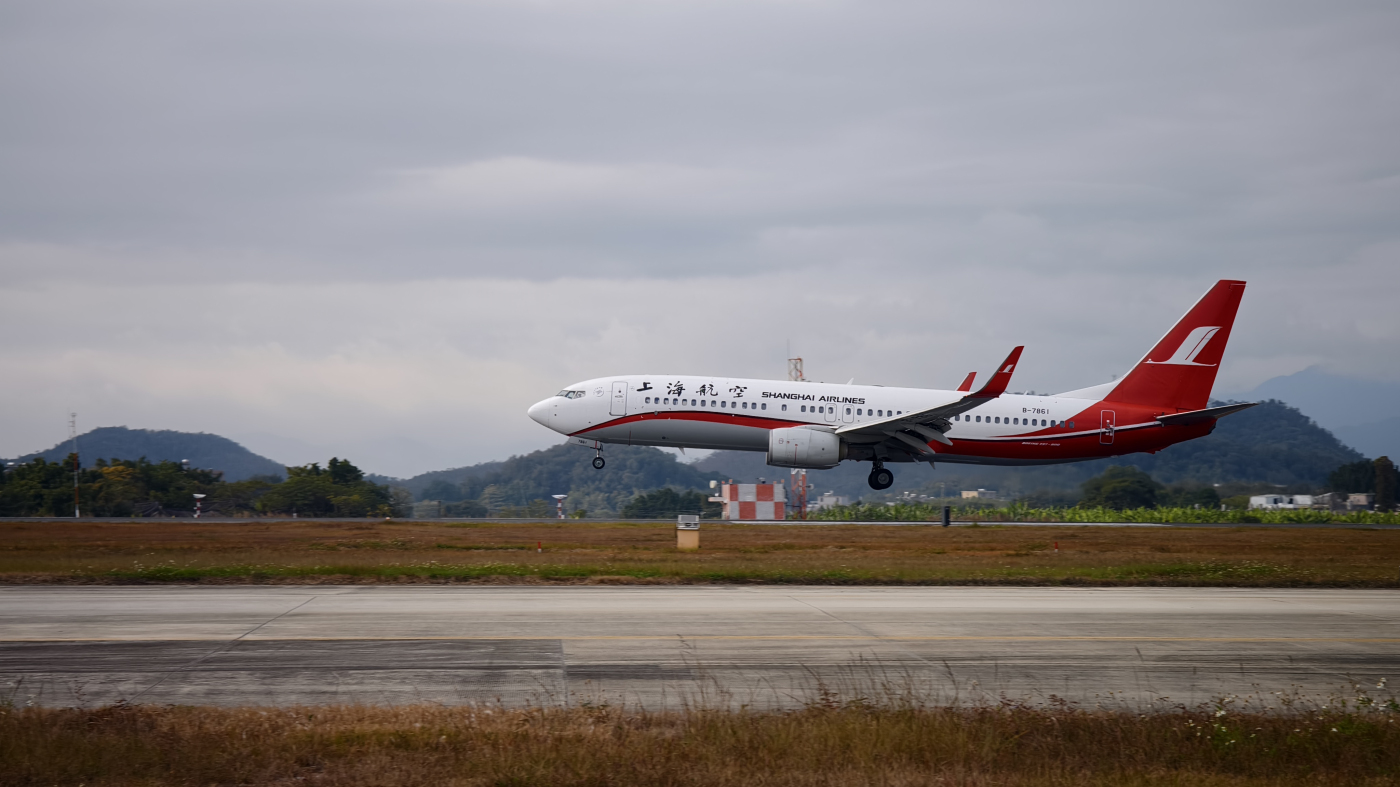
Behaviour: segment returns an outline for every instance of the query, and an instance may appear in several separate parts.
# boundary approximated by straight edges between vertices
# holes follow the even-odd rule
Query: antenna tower
[[[70,412],[70,438],[72,442],[72,451],[74,464],[73,471],[73,482],[75,519],[80,517],[79,500],[79,479],[80,463],[78,455],[78,450],[76,424],[76,412]]]
[[[794,509],[799,519],[805,520],[807,516],[807,481],[805,469],[795,469],[790,472],[793,489],[793,497]],[[788,380],[793,381],[805,381],[802,358],[788,358]]]
[[[788,379],[791,381],[805,381],[803,366],[803,359],[799,357],[788,359]]]

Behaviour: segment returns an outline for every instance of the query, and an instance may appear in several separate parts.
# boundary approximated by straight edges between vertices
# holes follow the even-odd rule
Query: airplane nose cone
[[[529,407],[527,413],[531,419],[542,425],[551,426],[548,422],[551,408],[550,400],[543,400]]]

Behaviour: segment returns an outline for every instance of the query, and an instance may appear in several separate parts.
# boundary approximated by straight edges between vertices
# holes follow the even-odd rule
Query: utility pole
[[[76,426],[76,412],[70,412],[70,436],[72,443],[72,451],[74,459],[73,476],[73,482],[75,518],[80,518],[79,497],[79,479],[80,463],[78,455],[78,450]]]

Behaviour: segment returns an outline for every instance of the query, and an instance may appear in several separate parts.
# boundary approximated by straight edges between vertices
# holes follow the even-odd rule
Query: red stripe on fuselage
[[[1183,426],[1163,426],[1154,420],[1156,413],[1132,413],[1127,407],[1106,405],[1100,409],[1116,410],[1120,418],[1145,418],[1134,423],[1116,426],[1113,443],[1101,443],[1101,429],[1077,429],[1072,432],[1058,432],[1051,427],[1024,434],[989,437],[951,436],[952,448],[935,442],[927,444],[935,453],[994,459],[1054,460],[1069,461],[1107,457],[1139,452],[1155,452],[1176,443],[1207,435],[1214,429],[1212,422]],[[729,424],[767,430],[803,426],[825,426],[822,422],[795,421],[730,413],[698,411],[672,411],[668,412],[651,412],[625,416],[575,432],[572,436],[581,436],[593,431],[639,422],[672,420]],[[1075,420],[1088,418],[1096,406],[1075,416]]]
[[[591,431],[645,421],[666,420],[679,420],[731,424],[755,428],[772,429],[792,427],[806,425],[822,425],[808,422],[792,421],[730,413],[693,411],[678,411],[674,412],[652,412],[625,416],[575,432],[570,436],[581,436]]]

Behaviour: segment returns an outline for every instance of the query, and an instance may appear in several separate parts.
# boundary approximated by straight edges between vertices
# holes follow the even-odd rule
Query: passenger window
[[[805,405],[802,405],[801,408],[801,412],[806,412],[806,408],[807,409]]]
[[[780,411],[786,412],[787,408],[787,405],[785,404],[782,405],[782,410]]]
[[[721,408],[725,408],[727,404],[725,401],[721,401],[720,404]]]
[[[761,408],[762,410],[766,410],[766,403],[762,403]]]
[[[1072,422],[1068,422],[1068,428],[1073,429],[1074,429],[1074,422],[1070,421]]]
[[[982,420],[982,416],[978,415],[977,417],[976,415],[976,422],[981,422]]]

